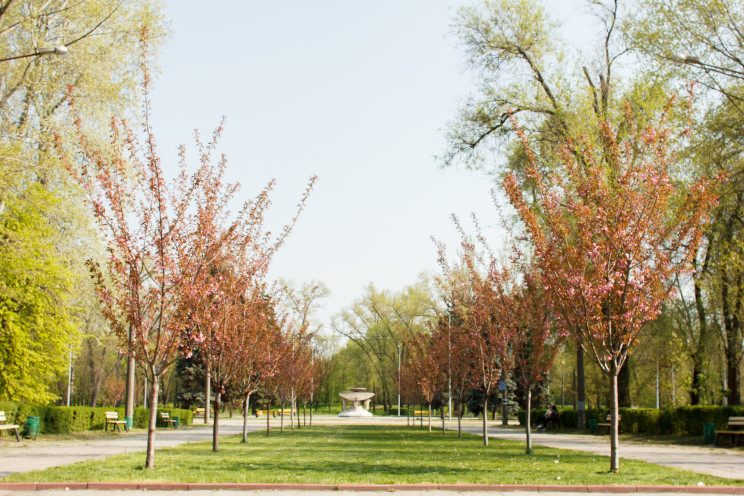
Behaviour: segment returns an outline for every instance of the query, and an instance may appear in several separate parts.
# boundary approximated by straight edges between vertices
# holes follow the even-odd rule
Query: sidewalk
[[[744,452],[727,448],[696,447],[620,441],[620,458],[639,460],[684,470],[737,480],[744,480]],[[588,452],[606,456],[610,455],[609,437],[583,434],[566,434],[532,431],[533,444],[557,448]],[[489,424],[489,438],[506,439],[525,442],[524,430],[507,429],[494,424]],[[483,432],[481,426],[463,425],[463,431],[479,435]]]

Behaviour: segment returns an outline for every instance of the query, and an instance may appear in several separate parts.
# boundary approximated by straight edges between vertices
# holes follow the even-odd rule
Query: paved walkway
[[[699,447],[620,441],[620,457],[644,461],[675,468],[727,478],[744,480],[744,452],[727,448]],[[533,443],[544,446],[588,452],[606,456],[610,455],[609,436],[603,436],[576,434],[562,434],[550,432],[532,432]],[[489,437],[525,442],[525,434],[523,430],[506,429],[495,425],[489,425]],[[467,425],[462,430],[475,434],[481,434],[482,430],[481,426]]]

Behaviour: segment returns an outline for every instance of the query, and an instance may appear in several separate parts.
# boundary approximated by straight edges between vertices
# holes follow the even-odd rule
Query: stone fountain
[[[368,411],[370,400],[375,394],[370,392],[366,392],[366,388],[349,388],[349,392],[342,392],[338,394],[342,399],[342,405],[344,410],[339,414],[339,417],[370,417],[373,415]]]

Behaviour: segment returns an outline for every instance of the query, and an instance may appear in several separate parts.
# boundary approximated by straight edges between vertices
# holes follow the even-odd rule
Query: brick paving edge
[[[178,491],[201,490],[273,490],[378,491],[428,491],[445,490],[461,492],[474,491],[488,491],[511,492],[523,491],[540,492],[630,493],[739,494],[744,496],[744,486],[697,486],[633,485],[530,485],[508,484],[305,484],[245,483],[189,483],[147,482],[47,482],[43,483],[27,482],[0,483],[0,490],[38,491],[49,490],[151,490]]]

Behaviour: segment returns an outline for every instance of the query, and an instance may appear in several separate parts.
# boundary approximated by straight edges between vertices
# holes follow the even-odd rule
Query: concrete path
[[[54,442],[44,441],[42,435],[35,441],[24,440],[20,443],[5,435],[0,443],[0,478],[16,473],[38,470],[93,459],[103,459],[111,455],[130,452],[145,451],[147,443],[147,433],[138,434],[112,433],[110,437],[86,441],[62,441]],[[170,429],[160,428],[155,432],[155,450],[184,443],[210,440],[212,436],[212,426],[197,425],[188,428]],[[220,419],[220,432],[222,436],[242,433],[242,419]],[[265,423],[252,421],[248,428],[251,432],[265,427]]]
[[[727,448],[697,447],[620,441],[620,457],[649,462],[665,466],[737,480],[744,480],[744,452]],[[609,437],[579,434],[564,434],[549,432],[533,432],[532,439],[534,444],[557,448],[588,452],[606,456],[610,455]],[[507,429],[494,424],[489,426],[489,438],[506,439],[525,442],[525,434],[523,430]],[[470,424],[463,427],[463,431],[481,435],[482,427]]]

